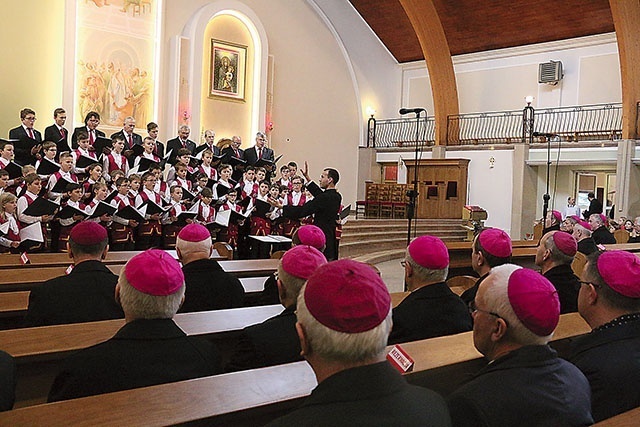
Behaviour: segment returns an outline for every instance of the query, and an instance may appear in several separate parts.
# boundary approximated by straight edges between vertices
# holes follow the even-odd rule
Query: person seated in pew
[[[234,276],[225,272],[216,260],[210,258],[213,251],[212,239],[209,230],[201,224],[193,223],[184,227],[178,234],[176,241],[176,251],[179,259],[183,266],[182,271],[184,275],[186,284],[185,300],[179,312],[193,312],[234,308],[243,306],[245,291],[240,281]]]
[[[578,309],[581,315],[593,330],[588,334],[577,339],[574,344],[572,353],[568,360],[577,366],[586,376],[591,386],[593,418],[597,422],[640,406],[640,259],[632,253],[621,251],[608,251],[603,253],[597,252],[590,256],[583,272],[581,285],[578,297]]]
[[[227,366],[227,371],[243,370],[288,363],[302,360],[300,353],[301,348],[296,331],[296,304],[300,290],[306,281],[318,267],[327,263],[326,257],[319,250],[310,246],[301,245],[288,250],[283,256],[278,264],[277,277],[277,287],[281,304],[286,308],[283,312],[259,324],[244,328],[235,352]]]
[[[13,357],[5,352],[0,350],[0,411],[12,410],[15,400],[15,391],[17,380],[17,374],[16,365]]]
[[[316,376],[318,384],[300,408],[272,422],[268,426],[297,426],[302,425],[325,426],[350,425],[371,426],[375,425],[398,426],[450,426],[450,419],[446,405],[441,396],[431,390],[407,384],[406,380],[385,360],[387,339],[392,325],[391,299],[385,284],[375,271],[369,265],[352,260],[344,259],[322,265],[311,275],[298,296],[297,309],[298,322],[296,326],[304,358],[308,361]]]
[[[51,279],[36,287],[30,292],[28,309],[25,318],[25,325],[30,326],[39,326],[86,322],[125,317],[123,311],[114,299],[114,295],[117,278],[102,262],[108,252],[108,238],[106,229],[96,222],[84,221],[74,226],[69,233],[69,256],[73,261],[74,268],[69,274]]]
[[[592,233],[590,227],[588,223],[584,221],[575,224],[573,229],[572,236],[576,239],[578,251],[582,253],[587,256],[595,252],[599,251],[599,249],[592,237]]]
[[[393,344],[424,339],[469,331],[472,327],[472,321],[466,305],[449,287],[445,282],[448,274],[449,260],[448,250],[443,241],[436,237],[425,235],[414,239],[407,248],[403,263],[407,289],[411,292],[393,311],[393,328],[389,337],[389,344]]]
[[[608,221],[605,215],[601,214],[593,214],[589,216],[588,222],[590,226],[592,233],[592,237],[595,243],[604,245],[607,244],[617,244],[615,238],[608,228]]]
[[[211,342],[197,337],[189,337],[172,320],[184,299],[185,280],[179,263],[164,250],[150,249],[131,258],[121,271],[114,295],[125,313],[125,324],[111,339],[78,352],[66,359],[62,369],[55,379],[48,396],[49,402],[69,399],[215,375],[221,372],[219,351]]]
[[[536,252],[535,264],[541,268],[541,272],[554,286],[558,292],[561,308],[561,314],[573,312],[577,312],[577,306],[578,290],[580,286],[579,278],[573,272],[571,265],[577,252],[577,242],[570,234],[560,231],[552,231],[545,234],[541,239]]]
[[[326,242],[326,238],[323,231],[318,227],[314,225],[306,225],[299,228],[293,232],[291,246],[294,247],[300,245],[307,245],[312,247],[324,253]],[[265,305],[276,304],[280,303],[280,297],[275,274],[272,274],[266,279],[263,290],[259,299],[260,304]]]
[[[448,401],[454,427],[467,426],[537,426],[586,426],[592,424],[589,383],[586,378],[575,366],[560,358],[548,344],[559,321],[560,313],[560,302],[555,288],[549,281],[537,272],[511,264],[494,267],[480,286],[470,309],[474,318],[473,335],[474,346],[490,363],[474,375],[472,379],[451,394]]]
[[[512,244],[510,236],[502,230],[497,228],[486,228],[479,231],[472,244],[471,264],[473,269],[480,277],[476,283],[462,294],[461,298],[467,305],[474,300],[478,288],[480,284],[487,276],[492,268],[511,262],[512,250]]]

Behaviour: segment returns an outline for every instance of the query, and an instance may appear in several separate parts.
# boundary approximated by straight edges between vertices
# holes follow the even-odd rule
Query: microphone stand
[[[416,134],[415,141],[414,172],[413,189],[406,192],[409,198],[409,202],[407,208],[408,227],[407,230],[407,246],[409,246],[411,239],[411,235],[412,221],[414,216],[418,191],[418,168],[419,154],[422,148],[419,144],[419,122],[422,109],[418,109],[413,112],[416,114]]]

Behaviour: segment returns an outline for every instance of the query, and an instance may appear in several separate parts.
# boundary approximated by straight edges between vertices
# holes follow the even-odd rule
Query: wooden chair
[[[276,251],[271,254],[270,259],[280,260],[286,251],[284,250],[278,250],[280,251]]]
[[[233,253],[233,249],[228,243],[224,242],[216,242],[213,244],[213,248],[217,251],[219,255],[229,260],[233,260],[234,256]]]
[[[543,227],[543,223],[539,223],[534,226],[533,235],[533,240],[537,242],[542,238]]]
[[[378,200],[380,204],[380,218],[392,218],[393,214],[393,204],[392,199],[391,184],[380,184],[378,192]]]
[[[366,194],[365,217],[368,218],[375,218],[379,217],[380,213],[380,202],[378,198],[378,188],[379,184],[371,182],[366,182]]]
[[[406,185],[402,184],[396,184],[393,189],[392,193],[393,211],[393,218],[399,218],[403,219],[406,218],[407,208],[408,204],[407,202],[406,189]]]
[[[628,242],[630,236],[629,232],[623,229],[617,229],[613,234],[617,244],[624,244]]]
[[[470,288],[474,286],[478,279],[478,278],[471,276],[464,275],[462,276],[455,276],[450,278],[446,281],[447,285],[451,288],[451,290],[459,296],[465,291]]]

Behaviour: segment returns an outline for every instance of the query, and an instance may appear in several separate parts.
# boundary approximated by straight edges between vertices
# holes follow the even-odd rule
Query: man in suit
[[[12,356],[0,350],[0,411],[4,411],[11,410],[15,401],[15,391],[17,380],[17,371],[15,361]]]
[[[592,237],[595,243],[604,245],[609,244],[615,244],[617,243],[614,236],[609,230],[607,226],[607,219],[605,215],[600,213],[594,213],[588,217],[588,222],[592,232]]]
[[[40,132],[33,127],[36,119],[36,115],[35,111],[29,108],[25,108],[20,111],[21,125],[9,131],[9,139],[18,140],[14,142],[15,154],[15,162],[23,166],[28,164],[35,165],[40,155],[39,153],[41,149],[42,137]]]
[[[203,144],[200,145],[196,148],[194,156],[208,148],[216,156],[220,155],[220,151],[219,147],[215,143],[215,131],[211,129],[207,129],[209,130],[205,130],[204,135],[205,140]]]
[[[148,136],[153,139],[155,143],[155,147],[154,154],[163,159],[165,152],[165,148],[163,143],[157,140],[158,135],[159,131],[159,126],[155,122],[151,122],[147,124],[147,128]]]
[[[450,395],[448,401],[454,426],[584,426],[592,424],[589,383],[585,377],[575,366],[560,358],[548,344],[559,321],[560,305],[556,289],[548,280],[535,271],[511,264],[494,267],[480,286],[474,301],[470,308],[474,319],[473,334],[474,347],[490,362],[465,384]]]
[[[186,125],[181,125],[179,128],[177,137],[168,141],[167,142],[167,152],[171,151],[171,154],[168,160],[171,165],[175,163],[178,150],[182,148],[188,148],[193,156],[196,146],[195,142],[194,142],[189,139],[190,131],[190,127]]]
[[[56,143],[57,148],[56,161],[59,157],[59,154],[66,151],[71,151],[68,142],[68,131],[64,126],[67,118],[66,111],[62,108],[56,108],[54,111],[54,124],[46,128],[44,132],[44,141],[51,141]]]
[[[62,370],[55,379],[49,394],[49,401],[63,400],[214,375],[221,372],[219,352],[211,342],[197,337],[189,337],[178,326],[173,319],[184,297],[185,280],[179,263],[164,250],[150,249],[131,258],[121,271],[115,293],[116,300],[120,303],[125,314],[125,324],[113,338],[74,354],[65,361]]]
[[[342,199],[342,197],[336,190],[335,186],[339,180],[339,175],[338,171],[332,168],[328,168],[324,169],[319,180],[320,186],[311,181],[309,177],[307,168],[305,162],[305,170],[302,172],[309,183],[308,187],[314,196],[313,200],[307,202],[302,206],[292,206],[288,205],[283,207],[282,203],[273,199],[269,199],[270,203],[275,206],[283,209],[283,216],[287,218],[296,219],[305,217],[312,214],[314,215],[314,225],[318,226],[325,234],[326,242],[326,247],[324,251],[327,260],[336,260],[338,256],[336,242],[336,221]]]
[[[592,237],[592,233],[589,225],[586,221],[582,221],[575,224],[573,228],[572,236],[576,239],[577,243],[577,250],[587,256],[594,252],[599,250],[595,242]]]
[[[237,182],[241,181],[244,171],[244,164],[237,164],[233,165],[233,162],[230,160],[232,156],[241,160],[245,160],[244,154],[244,150],[240,148],[242,142],[240,136],[233,135],[231,139],[231,143],[230,146],[226,147],[222,150],[222,154],[226,156],[222,161],[226,163],[232,164],[233,168],[232,179]]]
[[[603,212],[603,206],[601,202],[596,198],[594,192],[588,192],[588,199],[590,202],[589,208],[583,213],[584,219],[588,220],[591,215],[595,214],[599,214]]]
[[[300,355],[300,345],[296,331],[296,304],[300,290],[306,281],[318,267],[327,263],[326,259],[322,253],[314,247],[303,245],[298,245],[287,251],[279,261],[277,273],[277,286],[280,303],[286,308],[283,312],[259,324],[250,326],[244,329],[240,337],[235,353],[231,358],[227,367],[230,371],[256,368],[294,362],[303,359]]]
[[[374,269],[368,265],[352,260],[344,259],[319,266],[303,287],[298,298],[296,328],[303,355],[315,373],[318,385],[298,409],[272,422],[269,426],[295,426],[299,425],[332,426],[355,424],[360,425],[417,426],[450,426],[450,419],[444,400],[436,393],[428,389],[408,384],[396,369],[386,360],[386,344],[391,325],[391,299],[385,284]]]
[[[201,224],[191,223],[180,230],[176,239],[176,249],[178,257],[181,263],[186,285],[185,300],[180,310],[182,312],[191,312],[224,309],[242,307],[244,300],[245,290],[238,278],[224,271],[217,261],[210,258],[213,250],[211,235],[208,229]]]
[[[578,309],[581,315],[593,330],[588,334],[578,338],[574,344],[573,352],[568,360],[574,364],[585,374],[591,386],[593,418],[597,422],[603,420],[636,407],[640,406],[640,325],[640,260],[636,255],[622,251],[608,251],[603,253],[597,252],[590,256],[584,270],[578,298]]]
[[[135,157],[133,149],[134,145],[142,146],[143,141],[141,136],[134,132],[136,124],[135,118],[131,116],[124,118],[123,129],[118,132],[114,133],[110,136],[113,141],[114,137],[118,137],[124,141],[125,145],[123,153],[129,162],[129,167],[133,167]]]
[[[256,144],[252,147],[245,150],[244,155],[248,165],[254,166],[260,160],[265,160],[273,162],[275,158],[274,156],[274,152],[272,149],[265,146],[267,139],[266,134],[262,132],[258,132],[256,135]],[[273,170],[273,165],[265,165],[265,169],[267,170],[267,180],[270,177]]]
[[[86,125],[75,128],[72,137],[72,149],[77,149],[78,147],[77,141],[78,137],[78,132],[82,131],[86,132],[89,138],[90,145],[93,147],[98,137],[105,137],[105,133],[98,129],[97,128],[100,123],[100,114],[94,111],[91,111],[85,116],[84,123]]]
[[[449,265],[449,256],[447,246],[437,237],[425,235],[414,239],[407,248],[404,263],[404,275],[407,288],[411,293],[393,310],[393,328],[389,337],[389,343],[393,344],[424,339],[469,331],[472,327],[471,317],[467,307],[464,303],[449,287],[445,281],[447,277]]]
[[[580,286],[579,279],[573,272],[571,265],[577,252],[578,248],[577,242],[571,234],[560,231],[552,231],[545,234],[541,239],[536,252],[535,260],[535,264],[541,268],[541,272],[554,286],[558,292],[561,308],[561,313],[577,312],[577,308],[578,290]]]
[[[29,304],[25,320],[27,326],[39,326],[97,321],[124,317],[122,310],[114,298],[117,277],[102,262],[108,252],[108,238],[106,229],[98,223],[90,221],[82,221],[71,229],[68,242],[69,254],[74,266],[72,273],[49,280],[32,290],[29,296]]]

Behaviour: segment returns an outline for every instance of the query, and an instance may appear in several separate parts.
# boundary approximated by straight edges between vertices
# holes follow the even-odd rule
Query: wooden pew
[[[601,421],[595,424],[594,423],[594,427],[637,427],[639,423],[640,417],[640,407],[636,408],[615,416],[606,420]]]
[[[312,371],[305,361],[290,364],[215,376],[95,396],[50,404],[34,406],[0,413],[0,425],[24,426],[37,424],[46,419],[49,426],[86,425],[118,426],[125,425],[164,426],[198,421],[213,425],[255,426],[262,425],[298,405],[317,384]],[[473,346],[472,331],[461,334],[408,343],[401,345],[415,360],[414,370],[406,375],[409,382],[425,385],[446,395],[448,391],[458,386],[452,383],[451,373],[456,373],[460,378],[486,364]],[[555,342],[588,332],[589,328],[577,313],[561,315],[561,321],[555,333]]]

